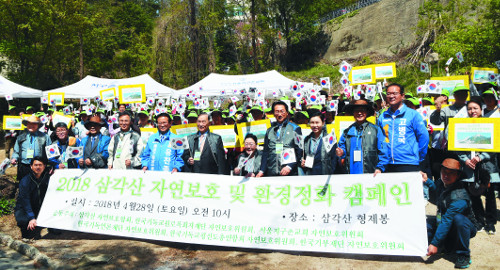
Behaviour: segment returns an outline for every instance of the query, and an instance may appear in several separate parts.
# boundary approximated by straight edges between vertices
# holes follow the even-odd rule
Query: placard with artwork
[[[145,85],[143,84],[139,84],[135,85],[124,85],[118,86],[119,90],[119,100],[120,104],[141,103],[145,103],[146,99],[145,89]]]
[[[500,129],[500,118],[449,118],[449,125],[448,150],[453,151],[472,151],[493,152],[497,152],[500,147],[500,136],[495,136],[495,130]]]

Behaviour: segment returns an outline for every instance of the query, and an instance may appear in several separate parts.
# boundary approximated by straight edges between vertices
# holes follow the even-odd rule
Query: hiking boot
[[[464,255],[458,255],[458,256],[457,260],[455,264],[455,268],[464,269],[469,267],[472,262],[470,256]]]

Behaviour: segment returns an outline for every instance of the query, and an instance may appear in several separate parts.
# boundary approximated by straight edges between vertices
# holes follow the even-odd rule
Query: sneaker
[[[489,235],[495,235],[495,231],[493,230],[486,230],[486,233]]]
[[[464,255],[458,255],[458,256],[457,260],[455,264],[455,268],[464,269],[469,267],[472,262],[470,256]]]

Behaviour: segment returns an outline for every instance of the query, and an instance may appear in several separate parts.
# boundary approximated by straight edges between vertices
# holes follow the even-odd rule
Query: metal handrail
[[[331,20],[351,12],[365,7],[370,5],[382,1],[380,0],[361,0],[347,7],[338,9],[333,11],[329,14],[323,17],[319,20],[320,23],[324,23]]]

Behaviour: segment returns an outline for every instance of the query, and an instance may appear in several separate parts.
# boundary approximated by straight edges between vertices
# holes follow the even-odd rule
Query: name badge
[[[120,158],[122,151],[121,147],[120,149],[119,147],[116,151],[115,156],[116,158]]]
[[[34,157],[34,149],[28,149],[27,151],[26,158],[30,159]]]
[[[305,167],[309,168],[313,168],[314,160],[314,156],[307,156],[305,162]]]
[[[199,161],[201,157],[201,152],[197,151],[194,153],[194,155],[193,159],[196,161]]]
[[[276,154],[281,154],[283,151],[283,144],[276,144]]]
[[[361,161],[361,151],[359,150],[354,150],[353,156],[354,160],[352,161],[357,162]]]

